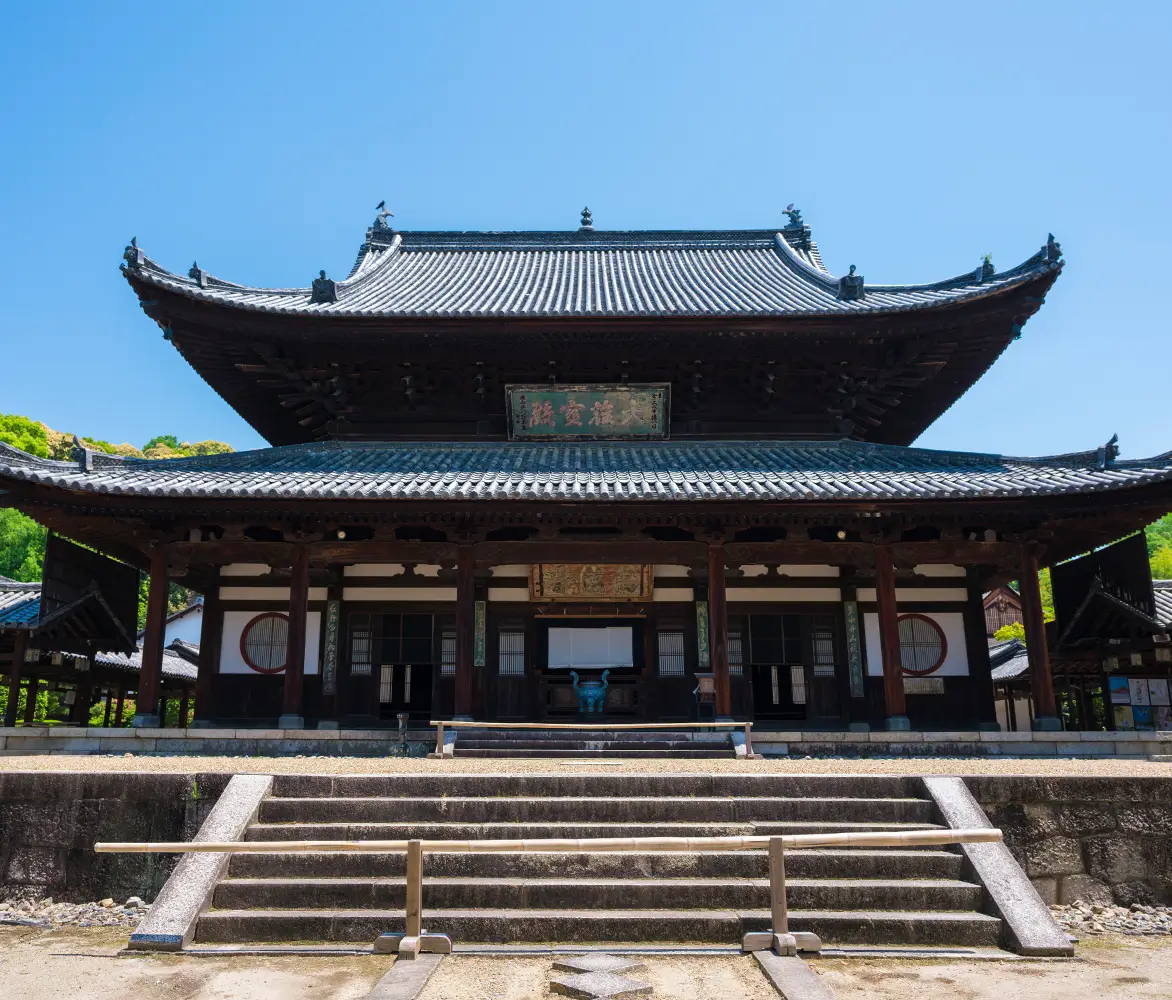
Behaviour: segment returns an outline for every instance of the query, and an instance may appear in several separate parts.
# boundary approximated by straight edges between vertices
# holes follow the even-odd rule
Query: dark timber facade
[[[402,233],[375,224],[346,280],[318,277],[310,288],[256,289],[221,281],[194,266],[186,277],[167,272],[131,245],[123,274],[166,340],[274,446],[254,452],[176,460],[128,460],[80,452],[75,463],[46,462],[0,446],[0,484],[10,502],[57,531],[149,571],[151,588],[139,713],[151,721],[150,677],[161,656],[160,607],[170,578],[206,595],[195,708],[198,720],[357,727],[393,724],[399,714],[500,720],[688,720],[702,716],[746,717],[797,728],[971,729],[996,726],[982,594],[1018,578],[1027,637],[1043,635],[1035,570],[1135,530],[1172,507],[1172,453],[1143,461],[1118,460],[1114,446],[1046,459],[918,450],[909,444],[991,366],[1038,308],[1063,267],[1053,237],[1021,266],[1000,273],[990,265],[933,285],[879,286],[826,273],[806,225],[747,232],[602,232],[585,226],[565,233]],[[1034,641],[1029,664],[1039,726],[1053,725],[1056,712],[1045,641]]]

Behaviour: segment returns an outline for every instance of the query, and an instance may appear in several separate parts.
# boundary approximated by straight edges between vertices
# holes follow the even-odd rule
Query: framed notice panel
[[[661,440],[668,437],[670,384],[648,384],[576,385],[506,385],[509,437],[516,440],[620,439],[635,440]]]
[[[646,600],[651,598],[653,583],[652,567],[648,565],[582,564],[536,564],[531,567],[530,578],[531,599],[535,601],[585,601],[592,600],[621,601]]]

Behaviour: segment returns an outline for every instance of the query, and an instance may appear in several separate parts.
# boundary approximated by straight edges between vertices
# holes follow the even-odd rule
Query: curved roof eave
[[[395,232],[385,241],[368,240],[348,278],[335,283],[337,301],[311,303],[311,288],[263,288],[233,283],[203,273],[202,280],[175,275],[145,255],[121,268],[129,281],[159,288],[189,299],[235,311],[304,317],[522,319],[827,317],[837,315],[880,315],[938,309],[991,297],[1061,272],[1060,247],[1051,240],[1023,263],[1006,271],[983,274],[981,269],[931,284],[865,285],[862,298],[841,299],[838,279],[812,263],[779,232],[748,231],[741,233],[594,233],[588,243],[576,241],[575,234],[454,234],[451,242]],[[558,255],[558,267],[518,267],[525,254]],[[552,291],[533,292],[534,282],[561,283]],[[584,306],[579,293],[584,282],[592,291]],[[530,243],[504,237],[543,237]],[[610,255],[597,264],[591,253]]]

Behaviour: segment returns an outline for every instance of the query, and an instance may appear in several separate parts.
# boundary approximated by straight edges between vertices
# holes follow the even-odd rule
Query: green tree
[[[23,582],[35,582],[41,579],[47,532],[45,528],[14,509],[0,507],[0,574]]]
[[[0,414],[0,440],[30,454],[44,458],[50,457],[46,429],[43,425],[35,422],[26,417],[13,414]]]
[[[1172,513],[1165,515],[1145,529],[1145,533],[1147,548],[1149,557],[1153,557],[1158,550],[1172,547]]]
[[[1167,580],[1172,578],[1172,543],[1154,551],[1150,557],[1151,572],[1153,579]]]
[[[180,448],[180,443],[178,437],[172,434],[166,435],[159,435],[152,438],[144,445],[142,449],[144,453],[149,450],[161,447],[167,448],[173,451],[178,451]]]
[[[1024,645],[1025,641],[1025,632],[1024,625],[1020,622],[1011,622],[996,630],[994,634],[994,639],[1001,641],[1006,641],[1014,639],[1019,639]]]

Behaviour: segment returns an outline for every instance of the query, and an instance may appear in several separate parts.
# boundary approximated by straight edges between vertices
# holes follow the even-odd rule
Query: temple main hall
[[[196,725],[368,729],[414,720],[659,722],[733,719],[804,730],[978,730],[998,727],[982,595],[1019,580],[1036,728],[1059,728],[1052,662],[1060,652],[1044,621],[1037,572],[1126,537],[1172,508],[1172,454],[1126,459],[1108,433],[1081,453],[1042,457],[927,450],[912,443],[1023,335],[1063,270],[1062,250],[1052,236],[1018,266],[998,271],[987,258],[957,276],[923,284],[873,285],[856,269],[832,276],[798,211],[783,226],[747,231],[602,231],[587,210],[576,228],[548,232],[408,232],[375,219],[347,276],[318,275],[292,288],[249,288],[204,271],[170,272],[132,241],[121,274],[168,346],[271,444],[262,450],[182,459],[127,459],[78,448],[72,462],[37,458],[0,444],[2,500],[93,553],[150,576],[135,724],[157,726],[168,584],[175,580],[204,596],[194,700]],[[1105,689],[1096,641],[1123,630],[1131,669],[1167,675],[1140,586],[1126,591],[1097,574],[1096,618],[1066,654]],[[57,546],[58,609],[86,600],[90,647],[107,631],[132,637],[136,623],[117,623],[116,571],[70,576],[70,546]]]

